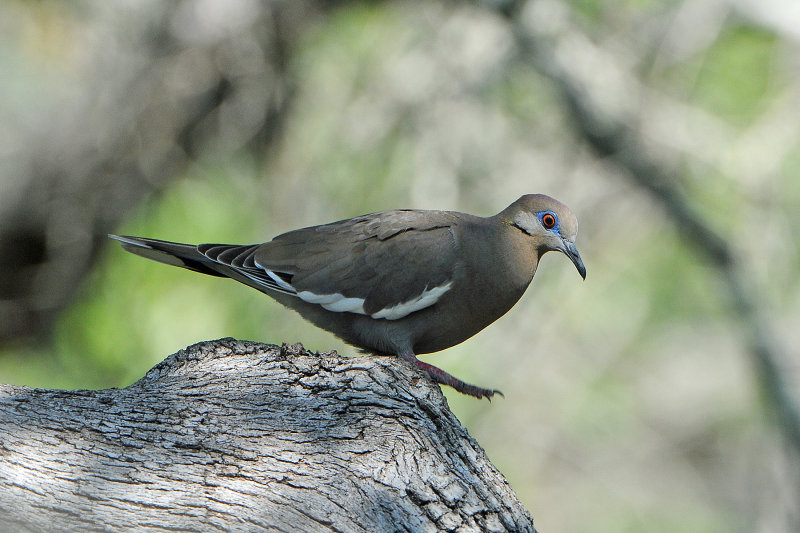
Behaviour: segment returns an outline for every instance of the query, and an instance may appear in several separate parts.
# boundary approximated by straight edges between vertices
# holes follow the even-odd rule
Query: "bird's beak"
[[[584,280],[585,280],[586,276],[586,269],[575,244],[566,240],[562,240],[563,246],[560,251],[567,255],[573,263]]]

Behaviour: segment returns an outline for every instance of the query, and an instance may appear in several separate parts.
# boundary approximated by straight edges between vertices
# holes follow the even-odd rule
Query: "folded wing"
[[[289,294],[334,312],[349,312],[369,315],[377,319],[395,320],[432,305],[451,288],[456,264],[454,223],[458,222],[452,213],[442,212],[401,210],[383,212],[325,225],[306,228],[282,234],[266,244],[246,246],[203,244],[196,249],[211,261],[234,270],[249,280],[248,284],[265,292],[274,291]]]

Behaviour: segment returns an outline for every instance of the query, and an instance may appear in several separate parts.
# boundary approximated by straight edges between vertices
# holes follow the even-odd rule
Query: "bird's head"
[[[575,244],[578,227],[577,219],[570,209],[560,202],[546,195],[540,194],[530,194],[521,197],[506,210],[508,219],[515,228],[531,237],[540,256],[548,251],[560,251],[569,257],[582,277],[586,278],[586,270]]]

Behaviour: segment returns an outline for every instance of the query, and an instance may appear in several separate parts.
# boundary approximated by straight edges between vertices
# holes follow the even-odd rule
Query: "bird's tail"
[[[166,264],[184,268],[205,274],[224,277],[226,275],[213,268],[216,264],[198,250],[197,246],[186,244],[147,238],[109,234],[110,238],[120,241],[125,250],[148,259]]]

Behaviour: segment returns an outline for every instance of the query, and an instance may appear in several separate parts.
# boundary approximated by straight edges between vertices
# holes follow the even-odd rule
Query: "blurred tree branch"
[[[477,2],[496,11],[508,20],[517,46],[520,60],[527,62],[550,80],[562,98],[576,135],[587,143],[599,156],[609,158],[624,170],[624,175],[655,198],[678,229],[681,236],[722,276],[731,304],[741,322],[761,388],[783,438],[796,457],[800,457],[800,413],[781,371],[784,356],[776,345],[755,295],[756,288],[749,283],[741,261],[734,252],[733,248],[691,204],[680,190],[678,174],[649,155],[644,143],[635,129],[627,124],[625,118],[607,109],[599,109],[572,66],[560,60],[555,51],[564,35],[535,30],[529,8],[536,2],[511,1],[507,2]]]
[[[128,388],[91,391],[57,391],[0,385],[0,528],[4,531],[84,531],[99,528],[118,531],[168,530],[193,531],[479,531],[535,532],[532,520],[507,483],[449,409],[442,392],[415,367],[393,357],[343,358],[335,353],[311,354],[298,345],[282,347],[224,339],[196,344],[169,357]]]
[[[0,341],[38,338],[49,331],[55,316],[66,305],[105,242],[107,233],[118,225],[144,196],[162,189],[202,153],[220,157],[237,152],[249,152],[255,160],[263,158],[280,135],[295,90],[287,61],[307,27],[339,2],[310,1],[241,3],[216,12],[216,3],[200,4],[187,0],[160,4],[147,4],[128,11],[92,5],[91,15],[80,22],[90,27],[85,33],[101,40],[86,48],[82,63],[88,65],[78,85],[58,111],[39,117],[25,116],[26,122],[43,124],[32,128],[16,127],[13,133],[17,146],[3,171],[11,176],[0,182],[0,334]]]

